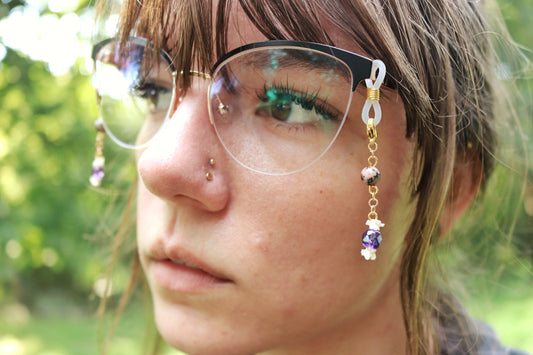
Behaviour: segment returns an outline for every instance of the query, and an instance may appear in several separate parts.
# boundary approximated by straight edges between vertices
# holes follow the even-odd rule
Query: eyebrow
[[[270,48],[272,49],[246,53],[251,57],[247,61],[243,61],[244,65],[263,67],[267,69],[276,69],[279,67],[300,69],[304,68],[311,69],[320,69],[326,72],[331,72],[336,74],[351,85],[352,75],[350,69],[341,61],[337,58],[328,56],[327,54],[310,50],[306,51],[299,49],[284,48],[283,52],[289,51],[290,55],[282,54],[281,48]],[[313,57],[312,54],[318,54]]]

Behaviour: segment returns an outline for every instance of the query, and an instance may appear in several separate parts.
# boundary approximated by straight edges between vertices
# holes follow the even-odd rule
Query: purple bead
[[[371,229],[367,229],[363,234],[362,243],[366,248],[377,249],[378,249],[382,241],[382,237],[380,232],[376,230]]]
[[[97,167],[99,168],[94,168],[93,167],[91,176],[94,178],[99,179],[97,180],[102,180],[105,174],[104,171],[103,167]]]

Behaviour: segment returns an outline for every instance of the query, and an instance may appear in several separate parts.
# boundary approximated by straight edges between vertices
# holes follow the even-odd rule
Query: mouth
[[[223,274],[184,249],[173,247],[168,248],[156,248],[152,250],[149,266],[147,271],[151,274],[159,286],[172,291],[191,294],[203,292],[213,288],[225,286],[235,283]]]

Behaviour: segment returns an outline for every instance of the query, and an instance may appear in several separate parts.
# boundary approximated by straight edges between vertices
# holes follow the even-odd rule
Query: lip
[[[152,249],[150,264],[150,270],[156,282],[163,288],[182,293],[194,294],[214,288],[224,286],[233,283],[233,281],[186,250],[178,247],[169,247],[157,246]]]

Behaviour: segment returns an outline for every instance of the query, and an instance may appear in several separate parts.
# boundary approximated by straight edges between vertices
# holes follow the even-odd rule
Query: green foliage
[[[92,123],[97,114],[93,90],[88,76],[79,73],[84,64],[81,58],[68,73],[56,78],[49,71],[45,63],[33,61],[23,54],[7,48],[7,53],[0,65],[0,221],[0,249],[3,255],[0,259],[0,303],[17,299],[29,305],[34,305],[36,296],[59,287],[65,291],[65,297],[77,297],[86,298],[97,274],[102,272],[103,260],[98,260],[101,256],[87,239],[87,233],[93,233],[105,200],[88,188],[88,179],[94,146]],[[18,4],[13,1],[7,4],[11,6]]]
[[[36,318],[24,323],[10,321],[0,322],[0,355],[26,355],[43,354],[66,355],[93,355],[98,354],[97,333],[97,327],[94,318],[80,317],[63,318],[56,315],[55,316]],[[142,354],[138,349],[142,349],[144,332],[143,324],[145,320],[139,312],[125,314],[121,322],[116,335],[110,345],[108,355]],[[185,355],[167,347],[160,355]]]

